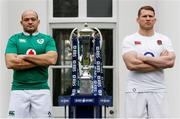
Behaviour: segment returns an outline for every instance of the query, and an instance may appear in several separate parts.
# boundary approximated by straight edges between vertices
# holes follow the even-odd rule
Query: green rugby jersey
[[[56,51],[56,48],[54,40],[52,37],[38,32],[38,33],[31,35],[30,35],[26,33],[22,33],[16,34],[11,37],[10,38],[7,44],[6,50],[5,52],[6,54],[10,53],[14,53],[19,55],[22,54],[37,54],[35,55],[43,54],[49,51]],[[48,79],[48,66],[39,66],[33,68],[21,70],[14,70],[12,88],[12,90],[28,90],[45,89],[49,89],[47,81]]]

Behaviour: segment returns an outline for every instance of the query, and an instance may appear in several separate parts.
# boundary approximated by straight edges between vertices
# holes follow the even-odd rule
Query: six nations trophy
[[[106,112],[106,107],[112,106],[112,96],[108,96],[105,92],[104,81],[103,67],[101,50],[102,48],[102,36],[100,30],[97,28],[89,28],[87,24],[86,23],[82,29],[74,28],[71,33],[70,36],[70,41],[72,53],[72,91],[71,96],[59,96],[58,98],[58,102],[60,106],[65,106],[65,116],[66,114],[66,106],[69,105],[69,117],[72,118],[70,117],[76,118],[77,115],[81,115],[83,117],[87,117],[86,113],[90,114],[91,113],[90,117],[101,118],[102,116],[102,106],[104,106],[104,112]],[[79,114],[82,105],[84,107],[82,108],[84,113]],[[91,109],[94,109],[89,112],[89,105]],[[106,117],[106,113],[104,113],[104,117]]]
[[[80,29],[74,28],[71,33],[70,38],[72,53],[72,96],[79,95],[87,95],[102,96],[103,88],[103,80],[102,61],[101,51],[102,43],[102,36],[100,30],[97,28],[89,28],[87,24],[85,24],[83,29]]]

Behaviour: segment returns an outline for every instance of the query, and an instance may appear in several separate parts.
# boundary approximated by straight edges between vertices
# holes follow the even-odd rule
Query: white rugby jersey
[[[134,34],[127,36],[123,41],[122,51],[122,55],[130,51],[134,51],[138,53],[136,54],[142,54],[146,56],[159,57],[162,51],[166,49],[166,50],[170,51],[174,51],[170,40],[168,37],[158,33],[156,33],[152,36],[149,37],[140,35],[139,33],[134,33]],[[126,92],[165,92],[164,75],[163,69],[158,71],[156,71],[144,73],[133,71],[129,71],[127,81],[127,87]]]

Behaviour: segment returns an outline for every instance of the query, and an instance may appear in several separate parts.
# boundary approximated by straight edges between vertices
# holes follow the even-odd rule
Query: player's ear
[[[38,18],[38,24],[40,24],[40,20]]]
[[[155,17],[154,21],[156,22],[157,20]]]
[[[21,26],[22,24],[22,19],[20,22]]]
[[[136,20],[137,23],[139,23],[139,17],[137,17]]]

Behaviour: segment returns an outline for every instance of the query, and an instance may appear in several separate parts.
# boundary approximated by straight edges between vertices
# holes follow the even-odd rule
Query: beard
[[[24,28],[24,31],[30,34],[31,34],[37,31],[37,28],[31,27],[26,27],[28,28]]]

